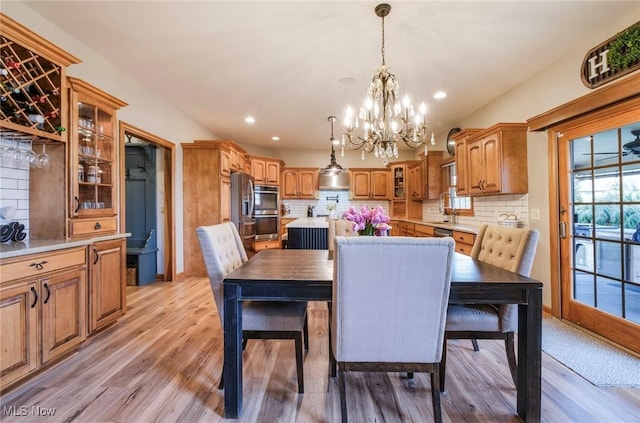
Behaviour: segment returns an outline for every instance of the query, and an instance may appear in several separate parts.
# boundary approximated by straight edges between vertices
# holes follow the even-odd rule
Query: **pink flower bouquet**
[[[343,215],[343,219],[353,222],[354,230],[357,230],[360,235],[377,236],[387,236],[387,231],[392,228],[388,224],[390,218],[386,216],[383,208],[379,205],[374,208],[370,209],[365,205],[362,205],[359,212],[355,207],[351,206]]]

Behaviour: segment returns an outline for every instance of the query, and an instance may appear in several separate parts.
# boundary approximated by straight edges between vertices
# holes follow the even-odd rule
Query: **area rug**
[[[546,316],[543,318],[542,333],[542,350],[586,379],[596,386],[617,386],[640,387],[640,359],[585,332],[565,323],[554,317]]]

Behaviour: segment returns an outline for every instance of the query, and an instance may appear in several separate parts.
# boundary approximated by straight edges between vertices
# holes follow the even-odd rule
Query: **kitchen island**
[[[306,217],[294,220],[286,225],[288,234],[287,248],[292,249],[313,249],[317,250],[328,249],[328,218]]]

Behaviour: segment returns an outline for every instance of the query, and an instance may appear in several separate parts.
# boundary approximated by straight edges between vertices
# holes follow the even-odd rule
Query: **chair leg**
[[[348,421],[347,415],[346,394],[346,389],[345,372],[344,365],[338,362],[338,377],[340,401],[341,419],[342,423],[347,423]]]
[[[514,332],[507,332],[505,340],[505,346],[507,357],[508,362],[512,378],[515,386],[517,387],[517,365],[515,353],[515,349]]]
[[[440,398],[440,392],[439,387],[441,383],[440,380],[439,365],[435,365],[431,374],[431,381],[432,401],[434,420],[435,423],[441,423],[442,421],[441,405]]]
[[[304,346],[305,352],[308,352],[309,348],[309,344],[308,325],[308,314],[306,314],[303,329],[304,342]]]
[[[443,347],[441,360],[439,364],[439,392],[445,392],[445,384],[446,366],[447,344],[446,334],[443,341]]]
[[[329,373],[331,378],[336,377],[337,373],[337,365],[334,354],[333,355],[332,344],[331,319],[332,315],[332,301],[327,302],[328,306],[328,329],[329,349],[328,347],[329,355]]]
[[[298,384],[298,390],[299,394],[304,393],[304,388],[303,365],[303,336],[301,333],[297,333],[294,337],[295,345],[296,361]]]
[[[471,339],[474,351],[479,351],[479,346],[477,340],[478,339]]]
[[[223,367],[221,373],[221,375],[218,387],[219,390],[223,389],[224,385],[224,361],[223,363]]]

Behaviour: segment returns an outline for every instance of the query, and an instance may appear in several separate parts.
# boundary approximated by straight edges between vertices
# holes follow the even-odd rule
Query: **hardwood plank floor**
[[[189,278],[183,282],[157,283],[142,287],[127,287],[129,311],[117,324],[97,335],[72,356],[20,386],[2,395],[0,421],[5,422],[218,422],[223,421],[223,391],[217,389],[222,365],[222,332],[207,278]],[[337,379],[328,378],[327,310],[325,303],[310,303],[309,308],[310,347],[304,363],[305,393],[298,396],[293,341],[250,341],[244,354],[244,408],[239,422],[294,422],[315,423],[340,421]],[[451,341],[448,352],[447,392],[441,396],[444,422],[519,422],[515,409],[516,393],[510,377],[502,341],[480,340],[480,352],[473,352],[470,341]],[[640,422],[640,389],[596,387],[543,353],[542,422]],[[349,416],[352,422],[428,422],[432,419],[429,377],[425,374],[416,374],[413,382],[408,382],[402,373],[351,373],[347,380]],[[55,416],[45,417],[34,416],[32,406],[55,410]],[[25,410],[26,416],[16,416],[21,410]]]

